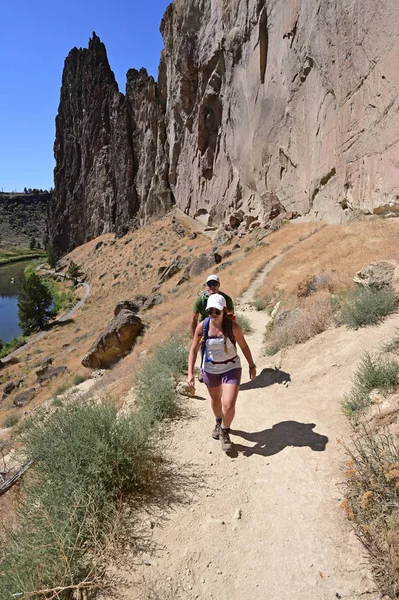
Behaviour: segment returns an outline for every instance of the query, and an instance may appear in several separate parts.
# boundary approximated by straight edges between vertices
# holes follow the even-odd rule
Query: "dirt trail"
[[[275,359],[262,356],[262,338],[267,318],[266,313],[254,310],[247,304],[260,282],[276,263],[270,263],[240,300],[238,312],[244,312],[254,326],[255,332],[247,337],[258,367],[258,377],[254,382],[248,383],[248,371],[245,366],[232,434],[236,450],[229,456],[221,452],[219,442],[211,439],[213,421],[205,386],[197,384],[199,398],[187,400],[190,417],[174,424],[168,442],[167,455],[191,484],[181,502],[158,510],[149,507],[147,519],[143,523],[144,549],[139,554],[128,551],[117,574],[121,583],[117,597],[132,600],[162,599],[275,600],[324,600],[338,598],[381,598],[372,579],[365,550],[357,539],[339,507],[342,496],[342,465],[345,459],[343,447],[337,440],[349,438],[348,420],[341,414],[340,401],[351,386],[351,377],[363,351],[379,349],[382,341],[391,338],[399,324],[399,316],[392,317],[379,326],[355,331],[331,329],[286,353],[279,369],[274,369]]]

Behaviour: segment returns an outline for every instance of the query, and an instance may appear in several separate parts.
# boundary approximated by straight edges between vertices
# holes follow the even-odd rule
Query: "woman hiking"
[[[219,294],[212,294],[207,301],[206,310],[208,317],[197,325],[193,338],[188,361],[188,386],[194,386],[194,367],[198,351],[202,344],[202,351],[201,370],[204,382],[208,389],[211,399],[211,404],[216,420],[216,424],[212,432],[212,438],[221,440],[222,450],[228,453],[232,448],[232,443],[229,436],[230,428],[235,412],[235,406],[239,390],[242,369],[241,362],[236,350],[236,343],[238,343],[249,365],[249,373],[251,381],[256,375],[256,366],[253,361],[251,352],[239,325],[227,317],[226,301],[224,297]]]

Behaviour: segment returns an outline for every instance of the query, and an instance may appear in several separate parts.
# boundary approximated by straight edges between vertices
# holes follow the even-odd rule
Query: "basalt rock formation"
[[[50,233],[54,243],[64,251],[109,230],[121,236],[127,229],[164,213],[174,204],[186,213],[208,224],[224,223],[234,229],[237,212],[248,222],[263,225],[283,211],[339,222],[359,212],[396,216],[399,212],[399,171],[397,164],[399,137],[398,101],[399,87],[399,3],[395,0],[337,0],[333,3],[310,0],[175,0],[167,9],[160,25],[164,41],[157,82],[142,69],[128,71],[125,96],[119,92],[102,43],[94,33],[87,49],[73,49],[65,62],[55,141],[55,193],[50,212]]]
[[[29,193],[0,193],[0,244],[3,246],[19,246],[28,248],[33,237],[35,238],[36,243],[43,249],[47,241],[47,216],[48,208],[51,198],[51,192],[31,192]]]

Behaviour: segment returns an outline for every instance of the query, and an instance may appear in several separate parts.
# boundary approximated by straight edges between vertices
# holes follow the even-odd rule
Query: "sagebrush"
[[[347,482],[345,497],[342,507],[354,525],[359,536],[368,550],[375,574],[384,594],[391,598],[399,597],[399,464],[398,439],[389,433],[373,434],[365,429],[353,439],[353,449],[348,450],[349,458],[345,467],[345,475]]]

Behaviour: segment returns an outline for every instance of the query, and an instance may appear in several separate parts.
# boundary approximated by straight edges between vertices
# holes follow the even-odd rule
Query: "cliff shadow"
[[[302,423],[294,421],[285,421],[275,424],[272,428],[256,432],[247,432],[240,430],[231,430],[231,434],[256,444],[252,447],[234,443],[234,451],[241,452],[248,457],[256,454],[267,457],[279,453],[287,447],[308,447],[317,452],[324,451],[329,440],[327,436],[312,431],[317,426],[313,423]]]
[[[262,388],[267,387],[276,383],[280,384],[283,383],[287,383],[291,381],[291,377],[290,374],[277,368],[264,368],[254,379],[245,383],[240,385],[240,390],[244,391],[258,388]]]

